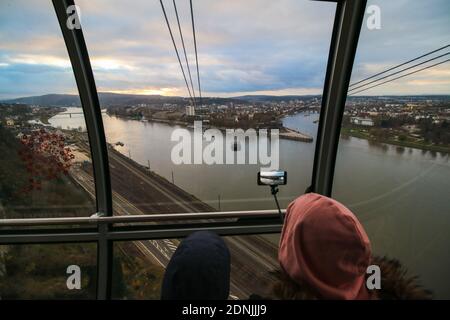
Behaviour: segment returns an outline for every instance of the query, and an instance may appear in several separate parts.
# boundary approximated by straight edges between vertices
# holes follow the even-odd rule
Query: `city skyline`
[[[227,3],[194,1],[201,81],[204,96],[230,97],[253,94],[288,95],[321,94],[324,79],[335,9],[335,4],[285,0],[280,3],[253,1],[242,2],[232,1]],[[121,2],[94,1],[76,0],[81,9],[81,21],[93,68],[98,91],[134,94],[156,94],[188,97],[187,92],[158,1],[137,2],[133,7]],[[66,50],[51,2],[27,1],[27,6],[21,1],[2,1],[0,9],[0,99],[56,93],[78,94]],[[443,10],[449,3],[439,0],[431,5],[405,0],[394,3],[383,1],[369,1],[368,5],[373,4],[379,5],[381,10],[381,30],[369,30],[364,22],[352,75],[353,82],[449,43],[448,10]],[[360,95],[449,94],[450,70],[447,63],[365,92]],[[197,88],[188,2],[177,1],[191,68],[196,94]],[[172,2],[166,0],[165,4],[175,38],[182,53]]]

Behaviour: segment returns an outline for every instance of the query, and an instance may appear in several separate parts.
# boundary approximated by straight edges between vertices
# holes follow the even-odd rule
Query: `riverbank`
[[[281,127],[279,133],[279,137],[282,139],[291,140],[310,143],[314,141],[313,137],[305,133],[300,132],[300,131],[285,127]],[[192,128],[192,124],[186,122],[174,120],[151,118],[153,119],[147,119],[144,121],[134,118],[125,117],[117,115],[111,114],[109,115],[119,118],[132,120],[139,121],[146,123],[150,122],[161,123],[169,125],[176,125],[188,128]],[[203,129],[217,129],[223,131],[230,129],[238,129],[236,128],[217,127],[203,124]]]
[[[39,121],[45,125],[50,125],[49,119],[53,117],[66,111],[68,110],[66,108],[58,107],[59,108],[54,108],[48,109],[43,112],[38,113],[34,120],[38,120]]]
[[[424,141],[404,141],[400,140],[394,137],[386,139],[377,138],[371,135],[367,130],[355,128],[341,127],[341,134],[345,136],[350,136],[375,142],[388,144],[402,147],[406,147],[435,152],[450,153],[450,146],[441,146],[427,143]]]
[[[304,133],[300,132],[296,130],[285,127],[283,127],[279,134],[280,138],[284,139],[297,141],[306,142],[310,143],[313,142],[313,137]]]

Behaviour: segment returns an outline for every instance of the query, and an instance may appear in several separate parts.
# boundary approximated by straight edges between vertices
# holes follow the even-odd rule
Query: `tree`
[[[25,164],[28,175],[28,185],[22,190],[26,192],[34,189],[41,190],[43,181],[48,180],[56,179],[62,174],[67,174],[71,166],[74,156],[70,148],[65,146],[65,139],[63,135],[49,132],[44,129],[40,129],[32,132],[31,134],[23,135],[21,139],[22,147],[18,152],[21,159]]]

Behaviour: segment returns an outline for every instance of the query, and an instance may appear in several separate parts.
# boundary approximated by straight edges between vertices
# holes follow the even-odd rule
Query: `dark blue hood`
[[[230,278],[230,254],[228,248],[223,240],[213,232],[201,231],[192,234],[182,241],[173,255],[166,269],[162,285],[161,295],[161,299],[166,300],[199,300],[203,299],[220,300],[227,299],[229,294]]]

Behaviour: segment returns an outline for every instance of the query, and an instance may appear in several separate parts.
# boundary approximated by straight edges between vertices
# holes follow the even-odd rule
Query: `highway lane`
[[[150,254],[153,259],[159,264],[165,268],[171,256],[175,250],[173,248],[177,246],[171,242],[169,247],[168,242],[163,240],[149,240],[147,241],[136,241],[134,242],[141,252],[145,254]],[[142,214],[142,212],[120,195],[113,191],[113,200],[114,212],[119,215],[138,214]],[[82,170],[75,169],[70,171],[73,177],[86,191],[89,195],[95,199],[94,179],[89,174]]]

